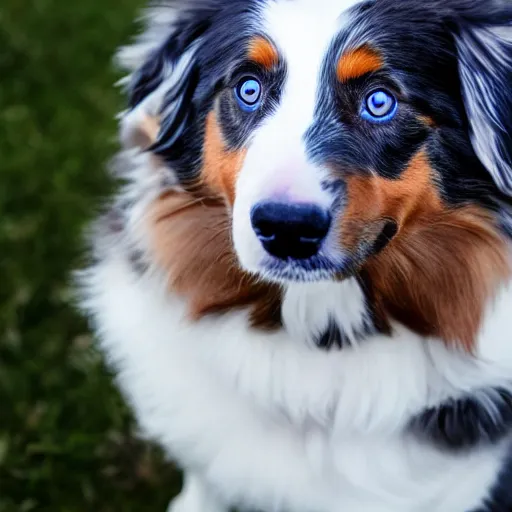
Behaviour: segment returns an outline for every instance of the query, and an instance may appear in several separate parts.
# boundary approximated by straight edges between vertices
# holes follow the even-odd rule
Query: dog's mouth
[[[298,260],[290,259],[286,260],[282,260],[275,258],[269,258],[264,260],[259,271],[264,277],[273,281],[308,282],[332,280],[336,278],[340,279],[351,273],[349,269],[353,266],[349,258],[336,260],[320,255],[316,255],[310,258]]]

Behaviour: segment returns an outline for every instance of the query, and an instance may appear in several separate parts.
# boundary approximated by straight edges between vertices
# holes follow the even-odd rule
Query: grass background
[[[142,0],[0,0],[0,512],[57,511],[162,511],[179,485],[179,476],[163,460],[157,449],[137,440],[131,417],[113,385],[83,321],[72,309],[68,274],[80,258],[82,229],[102,197],[111,189],[105,173],[105,162],[116,152],[114,114],[122,108],[122,97],[111,85],[117,79],[110,61],[116,47],[136,32],[134,22]]]

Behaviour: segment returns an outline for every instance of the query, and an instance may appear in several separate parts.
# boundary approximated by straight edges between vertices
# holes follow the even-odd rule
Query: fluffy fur
[[[146,436],[158,441],[186,474],[183,492],[169,505],[172,512],[225,512],[232,507],[281,512],[504,512],[512,509],[512,340],[510,335],[512,303],[510,240],[512,233],[512,94],[508,85],[512,76],[512,7],[507,1],[321,0],[195,0],[186,4],[174,2],[148,10],[144,34],[118,54],[129,75],[123,82],[130,97],[129,109],[120,116],[122,151],[114,167],[124,185],[91,231],[92,263],[79,274],[82,304]],[[253,207],[266,201],[315,205],[332,218],[328,232],[314,257],[280,259],[269,253],[251,222]],[[367,92],[384,85],[394,91],[399,102],[396,117],[387,124],[370,124],[360,117],[360,105]],[[249,113],[237,107],[234,90],[243,76],[257,77],[263,87],[261,107]]]

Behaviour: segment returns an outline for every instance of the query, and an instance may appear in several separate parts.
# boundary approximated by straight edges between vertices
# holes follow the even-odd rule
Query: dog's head
[[[450,274],[457,275],[465,265],[482,265],[482,260],[468,255],[477,247],[499,244],[493,230],[510,230],[509,209],[512,186],[512,8],[507,1],[462,0],[196,0],[155,10],[147,36],[123,55],[134,70],[130,80],[131,113],[126,116],[125,140],[134,141],[146,114],[157,119],[149,150],[162,158],[184,191],[199,200],[211,201],[225,209],[237,259],[243,269],[273,282],[336,279],[368,271],[376,282],[389,278],[398,283],[423,272],[437,287]]]

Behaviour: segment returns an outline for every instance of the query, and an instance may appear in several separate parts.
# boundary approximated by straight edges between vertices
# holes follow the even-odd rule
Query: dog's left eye
[[[383,89],[380,89],[369,94],[365,99],[361,113],[362,117],[367,120],[373,122],[385,122],[391,120],[395,115],[397,111],[398,103],[395,97],[389,92]]]
[[[244,111],[253,112],[261,105],[262,85],[258,80],[252,77],[244,77],[235,88],[235,96],[239,105]]]

